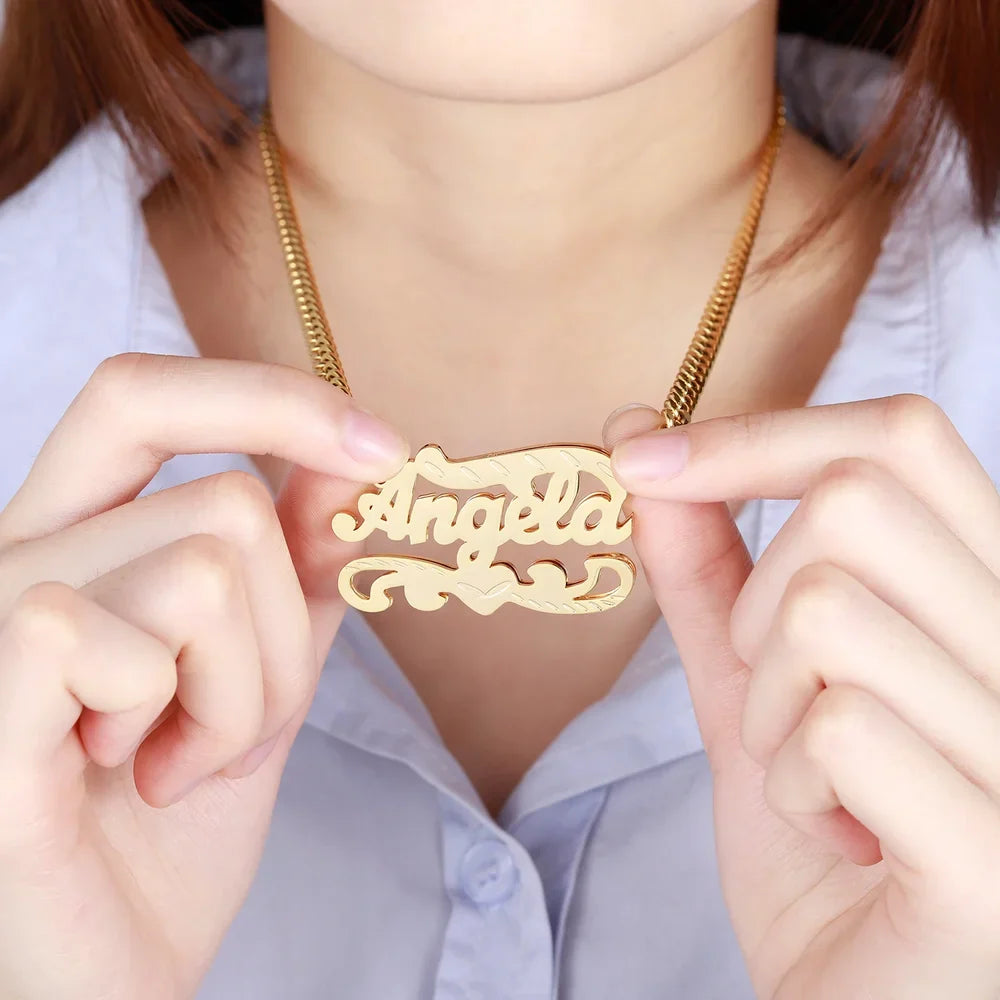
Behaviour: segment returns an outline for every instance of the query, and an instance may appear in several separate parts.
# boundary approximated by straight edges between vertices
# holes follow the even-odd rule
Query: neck
[[[463,271],[496,274],[563,272],[567,263],[632,233],[683,234],[696,218],[703,232],[717,220],[721,247],[732,234],[760,154],[773,112],[774,4],[758,4],[714,38],[669,67],[612,92],[566,102],[498,102],[445,98],[402,88],[363,71],[314,40],[275,8],[269,12],[271,101],[297,200],[309,202],[311,236],[320,240],[324,207],[394,232]]]
[[[273,9],[269,23],[273,111],[304,233],[353,392],[368,406],[406,430],[412,441],[437,441],[452,456],[519,447],[527,441],[595,441],[607,412],[629,399],[659,404],[669,389],[743,214],[773,112],[774,4],[766,0],[696,51],[638,82],[587,99],[528,103],[447,99],[392,85],[318,45]],[[835,344],[878,250],[891,201],[859,197],[806,255],[743,292],[698,412],[700,416],[802,405],[830,346]],[[246,144],[249,169],[225,171],[213,193],[224,216],[243,220],[239,252],[207,237],[202,221],[171,197],[169,184],[147,203],[147,222],[198,346],[206,354],[309,366],[275,233],[255,143]],[[842,181],[843,166],[790,130],[783,145],[750,268],[792,236]]]

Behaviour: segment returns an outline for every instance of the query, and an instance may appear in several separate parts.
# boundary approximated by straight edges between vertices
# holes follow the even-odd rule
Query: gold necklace
[[[402,554],[368,555],[350,561],[340,573],[339,589],[346,602],[362,611],[382,611],[392,605],[391,588],[400,588],[412,608],[436,611],[453,594],[476,613],[491,614],[506,602],[545,613],[569,614],[602,611],[618,606],[632,590],[636,567],[624,553],[608,552],[587,556],[584,579],[571,583],[561,562],[540,559],[526,569],[526,582],[509,563],[495,561],[500,544],[560,544],[571,541],[588,546],[617,544],[631,535],[631,517],[618,523],[626,493],[613,476],[607,451],[591,445],[554,444],[457,460],[450,460],[436,444],[424,445],[400,472],[360,496],[356,511],[335,512],[331,527],[339,539],[361,541],[378,529],[394,541],[426,542],[430,536],[439,544],[461,542],[454,566]],[[715,359],[745,274],[786,123],[783,98],[777,93],[772,127],[766,142],[748,207],[685,357],[661,410],[664,427],[689,423]],[[316,283],[288,185],[270,108],[266,106],[259,130],[260,149],[288,274],[316,374],[351,395]],[[618,579],[612,588],[595,593],[598,576],[607,567]],[[598,480],[604,489],[578,498],[583,474]],[[366,595],[356,586],[357,575],[375,570],[378,574]],[[461,504],[453,490],[482,490],[499,487],[503,493],[478,492]],[[417,478],[429,482],[437,491],[415,495]],[[548,477],[542,490],[535,482]]]

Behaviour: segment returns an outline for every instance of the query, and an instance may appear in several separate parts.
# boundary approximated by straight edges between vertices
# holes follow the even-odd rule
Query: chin
[[[318,44],[372,76],[404,89],[455,100],[537,103],[580,100],[621,89],[653,75],[691,54],[752,8],[773,6],[766,0],[271,0],[271,5]]]

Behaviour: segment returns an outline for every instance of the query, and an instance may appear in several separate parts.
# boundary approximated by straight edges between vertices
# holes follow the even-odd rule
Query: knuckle
[[[246,692],[228,708],[225,717],[215,721],[214,741],[219,751],[218,756],[223,757],[238,755],[255,746],[260,740],[260,736],[265,719],[265,708],[263,694],[256,688],[251,692]]]
[[[157,639],[147,634],[141,644],[134,648],[127,662],[116,656],[116,663],[108,665],[110,669],[106,676],[113,687],[114,712],[129,712],[139,709],[153,709],[162,712],[171,703],[178,689],[177,661],[173,652]]]
[[[117,384],[133,380],[144,363],[148,360],[147,356],[137,352],[124,352],[104,358],[96,368],[91,379],[91,383]]]
[[[70,585],[54,582],[43,582],[32,585],[14,602],[5,624],[5,632],[18,648],[31,650],[35,654],[72,655],[85,640],[79,610],[79,597]]]
[[[305,383],[302,378],[303,372],[296,368],[284,365],[264,363],[254,368],[254,372],[257,388],[265,398],[273,398],[294,401],[296,390],[300,390]]]
[[[285,414],[290,416],[301,408],[309,410],[309,419],[312,425],[322,427],[326,424],[332,434],[336,434],[348,406],[348,397],[342,392],[330,390],[330,385],[297,368],[285,365],[265,363],[256,368],[257,387],[262,399],[272,401]]]
[[[849,613],[849,595],[845,586],[845,573],[829,563],[813,563],[798,569],[791,577],[777,609],[775,626],[783,642],[793,648],[813,646],[818,637],[829,635],[842,627]]]
[[[241,699],[238,703],[232,704],[228,707],[225,717],[204,722],[185,716],[182,728],[183,737],[198,745],[200,758],[214,767],[237,758],[253,747],[258,742],[263,712]]]
[[[766,411],[757,413],[743,413],[735,414],[727,418],[726,423],[728,434],[727,447],[735,447],[744,446],[768,438],[774,422],[774,414]]]
[[[314,673],[304,668],[299,670],[289,671],[287,677],[283,677],[280,688],[272,693],[268,708],[274,717],[284,722],[291,718],[306,702],[311,697],[314,686]]]
[[[137,692],[136,702],[144,700],[153,704],[168,706],[176,694],[178,685],[177,661],[175,656],[167,647],[157,643],[157,652],[149,659],[148,668],[139,680],[141,691]]]
[[[874,721],[875,707],[872,697],[860,689],[849,685],[833,685],[822,690],[810,707],[802,724],[802,749],[807,757],[818,762],[826,760],[865,741]]]
[[[731,571],[735,554],[745,564],[747,575],[752,568],[752,561],[748,553],[742,536],[737,532],[723,540],[721,544],[707,533],[697,535],[699,541],[704,538],[705,545],[701,547],[704,554],[688,572],[683,582],[676,585],[681,590],[688,592],[697,592],[705,587],[714,585],[724,576]]]
[[[882,405],[882,424],[886,443],[893,453],[902,453],[902,456],[924,455],[939,444],[948,434],[951,428],[950,420],[940,407],[926,396],[913,393],[905,393],[884,398]]]
[[[211,613],[230,608],[240,592],[241,574],[236,554],[228,543],[214,535],[200,534],[187,537],[180,542],[176,551],[178,575],[181,581],[186,602],[196,607],[202,612]]]
[[[89,402],[111,406],[116,406],[122,397],[127,394],[140,378],[148,360],[146,356],[138,353],[121,353],[102,360],[91,376],[84,390],[84,394]]]
[[[220,742],[232,753],[238,754],[252,748],[259,740],[265,714],[262,699],[248,701],[243,710],[230,714],[224,725],[224,729],[220,734]]]
[[[750,576],[734,602],[729,615],[729,640],[732,651],[747,665],[753,665],[762,651],[771,622],[760,614],[757,582],[751,570]]]
[[[729,617],[729,632],[730,644],[733,651],[740,660],[748,664],[755,656],[758,650],[755,642],[758,632],[756,621],[752,616],[751,610],[747,610],[749,601],[744,597],[745,589],[735,601]]]
[[[254,545],[276,528],[276,514],[273,501],[267,489],[261,481],[248,472],[233,470],[205,479],[203,487],[207,493],[207,507],[211,511],[217,533],[233,540],[238,545],[248,547]]]
[[[123,413],[140,414],[147,408],[151,390],[175,377],[188,360],[169,356],[131,352],[111,356],[101,361],[90,377],[81,394],[81,402],[97,416],[117,426],[121,424]]]
[[[789,789],[787,780],[778,769],[768,766],[765,770],[761,789],[765,803],[773,813],[779,816],[784,815],[789,805]]]
[[[753,416],[748,413],[740,413],[731,416],[727,425],[732,437],[734,443],[746,443],[751,437],[755,426]]]
[[[849,457],[835,460],[825,467],[802,501],[807,521],[813,533],[831,542],[839,544],[843,538],[845,523],[862,523],[877,515],[884,507],[882,501],[885,485],[885,475],[872,463],[864,459]]]

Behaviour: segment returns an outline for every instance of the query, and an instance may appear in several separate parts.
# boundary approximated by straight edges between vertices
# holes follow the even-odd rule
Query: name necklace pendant
[[[455,566],[400,553],[364,555],[346,563],[338,579],[339,591],[348,604],[366,613],[386,610],[393,602],[389,591],[396,588],[414,609],[432,611],[442,608],[452,594],[473,611],[487,616],[508,602],[533,611],[554,614],[581,614],[606,611],[619,605],[632,591],[636,568],[626,554],[608,551],[586,556],[583,580],[571,581],[561,561],[540,558],[527,568],[525,581],[509,563],[496,560],[499,547],[506,542],[522,545],[576,543],[583,546],[614,546],[631,536],[632,518],[620,521],[626,494],[612,473],[608,452],[587,444],[552,444],[452,460],[434,443],[420,448],[399,472],[360,495],[356,511],[337,511],[332,517],[332,531],[343,541],[361,541],[377,530],[393,541],[459,543]],[[775,98],[774,116],[745,214],[686,354],[661,410],[665,428],[689,423],[715,359],[744,278],[786,123],[784,103],[780,91]],[[260,149],[289,279],[316,375],[352,395],[317,286],[290,191],[269,105],[258,130]],[[357,587],[356,577],[371,570],[378,573],[367,594]],[[616,581],[610,588],[597,592],[598,577],[603,569],[612,570]],[[583,476],[598,480],[603,488],[583,496]],[[453,490],[480,490],[462,504]],[[432,488],[418,492],[418,479]]]

